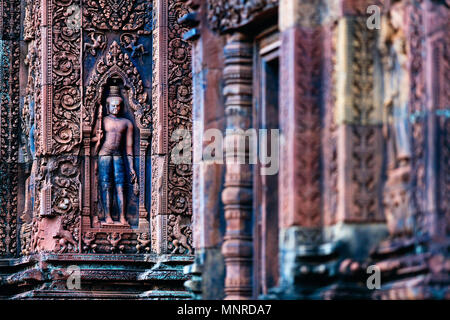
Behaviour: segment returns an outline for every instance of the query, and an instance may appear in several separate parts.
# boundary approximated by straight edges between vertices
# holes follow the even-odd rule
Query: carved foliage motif
[[[146,0],[83,0],[83,14],[87,19],[85,27],[89,29],[94,27],[100,30],[111,30],[115,31],[122,30],[134,31],[139,29],[148,23],[149,16],[148,14],[151,10],[151,4]]]
[[[189,30],[180,26],[177,21],[189,11],[186,3],[179,1],[169,1],[168,8],[169,19],[168,28],[168,119],[169,119],[168,130],[169,138],[176,129],[185,129],[192,132],[192,91],[191,54],[189,44],[183,40],[183,34]],[[176,250],[180,246],[184,247],[184,250],[192,251],[190,247],[191,239],[191,230],[190,223],[192,212],[192,199],[191,195],[192,185],[192,166],[187,164],[177,164],[169,163],[168,172],[168,211],[169,217],[168,234],[168,250]],[[178,142],[179,141],[169,141],[169,153]],[[182,226],[181,221],[186,221]],[[182,214],[183,218],[179,217]]]
[[[352,208],[345,220],[358,222],[369,221],[378,221],[383,220],[379,206],[379,193],[380,177],[378,173],[380,172],[381,164],[377,155],[381,149],[380,144],[380,131],[378,127],[372,126],[353,125],[351,129],[352,151],[352,176],[353,188],[351,192],[352,196]]]
[[[320,29],[316,29],[311,31],[299,29],[297,31],[295,45],[296,56],[295,65],[295,72],[298,76],[295,80],[296,89],[294,94],[299,94],[300,96],[296,103],[294,112],[296,116],[294,128],[295,133],[294,152],[294,164],[291,164],[297,169],[295,175],[295,183],[300,187],[296,195],[296,206],[295,210],[298,215],[303,226],[314,226],[318,224],[320,220],[320,172],[319,168],[320,158],[320,112],[319,99],[321,63],[322,49],[321,45],[322,33]]]
[[[77,4],[77,1],[54,1],[52,12],[48,14],[53,14],[53,41],[51,45],[52,50],[51,54],[52,64],[52,82],[54,90],[53,95],[53,112],[52,123],[54,143],[52,153],[58,154],[64,152],[76,152],[75,148],[79,148],[80,136],[80,120],[81,98],[80,85],[81,87],[81,68],[79,60],[81,37],[81,29],[77,29],[67,25],[68,17],[71,12],[68,8],[72,5]]]
[[[375,111],[374,98],[374,58],[376,46],[376,31],[367,29],[365,17],[357,17],[352,20],[352,34],[353,44],[351,65],[352,69],[352,81],[351,85],[353,122],[357,123],[351,127],[351,143],[352,175],[351,180],[353,184],[351,210],[345,218],[352,221],[374,221],[382,219],[380,215],[378,195],[379,175],[381,164],[377,161],[381,146],[379,142],[379,130],[377,126],[371,125]]]
[[[0,254],[6,254],[10,255],[16,253],[17,216],[18,168],[19,130],[19,52],[19,42],[12,40],[0,40],[0,113]],[[14,19],[14,17],[9,17],[9,19]]]
[[[26,3],[24,21],[24,39],[28,41],[34,38],[35,36],[36,25],[35,24],[36,15],[36,11],[34,10],[36,6],[35,2],[32,0],[27,0]]]
[[[60,234],[67,233],[69,235],[61,236],[56,240],[59,245],[59,251],[67,250],[65,243],[67,241],[71,242],[69,249],[74,252],[79,251],[75,242],[79,240],[80,190],[80,164],[78,155],[81,136],[80,128],[81,110],[81,67],[79,58],[81,39],[81,29],[74,28],[67,25],[68,21],[67,16],[72,13],[68,8],[79,3],[75,1],[60,1],[54,1],[52,10],[53,20],[52,67],[52,82],[54,90],[52,126],[54,142],[52,153],[61,155],[49,159],[47,172],[52,186],[51,201],[52,214],[60,215],[62,220]]]
[[[353,52],[352,69],[353,80],[352,84],[353,102],[352,106],[353,110],[353,120],[358,123],[365,124],[369,122],[375,108],[373,101],[373,89],[374,81],[373,77],[374,71],[374,52],[376,41],[376,32],[367,29],[365,17],[358,18],[354,18],[353,33]]]
[[[80,143],[81,95],[81,68],[79,59],[81,38],[80,28],[75,28],[68,24],[72,13],[71,7],[80,4],[74,0],[46,0],[29,9],[36,18],[33,23],[35,30],[35,39],[28,45],[31,50],[35,44],[37,51],[36,58],[29,68],[33,68],[39,75],[34,77],[34,87],[38,89],[35,95],[35,141],[37,161],[37,168],[35,186],[35,193],[34,220],[37,225],[33,230],[31,245],[31,250],[55,250],[59,252],[78,252],[78,236],[80,205],[80,163],[78,157]],[[49,225],[58,226],[51,233],[42,231],[48,229]],[[32,91],[33,87],[28,87],[27,91]]]
[[[20,50],[19,44],[20,26],[20,1],[0,1],[0,48],[0,255],[15,255],[17,246],[17,209],[18,175],[19,131],[19,122],[20,114],[19,107],[20,103],[19,90],[19,72]]]
[[[330,45],[325,48],[327,58],[325,62],[324,72],[330,76],[325,78],[325,90],[326,94],[325,107],[325,123],[326,129],[323,136],[323,140],[322,144],[324,149],[325,172],[324,173],[325,184],[324,219],[325,224],[333,224],[336,218],[338,202],[338,164],[337,130],[337,126],[334,115],[334,108],[336,101],[336,63],[336,43],[337,33],[335,25],[332,25],[327,27],[327,37]]]
[[[277,0],[230,0],[209,0],[207,3],[207,14],[209,22],[214,30],[223,31],[230,29],[236,28],[250,21],[258,14],[268,9],[276,7],[279,1]]]
[[[0,4],[0,36],[2,40],[17,40],[20,35],[20,10],[21,8],[20,1],[16,0],[7,1],[3,0]]]

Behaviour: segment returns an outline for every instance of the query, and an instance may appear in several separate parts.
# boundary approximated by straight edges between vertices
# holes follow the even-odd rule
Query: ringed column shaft
[[[226,99],[225,104],[226,125],[225,148],[226,169],[224,189],[222,193],[226,223],[226,231],[222,248],[222,252],[224,256],[226,268],[225,287],[226,299],[248,299],[252,297],[252,258],[253,254],[252,233],[252,169],[248,159],[248,148],[239,148],[237,153],[235,147],[244,139],[243,132],[251,127],[252,101],[252,44],[241,34],[237,33],[229,38],[224,50],[225,60],[224,76],[225,84],[223,93]],[[241,159],[244,155],[246,161],[236,161],[236,157]]]

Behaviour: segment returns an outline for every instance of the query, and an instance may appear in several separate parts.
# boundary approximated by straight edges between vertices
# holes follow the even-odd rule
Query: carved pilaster
[[[384,220],[381,208],[381,176],[383,147],[381,141],[381,127],[382,101],[380,92],[382,81],[378,66],[379,62],[377,50],[378,29],[371,30],[367,28],[365,12],[361,12],[356,16],[344,16],[339,18],[338,23],[336,73],[337,71],[335,121],[338,127],[338,138],[339,142],[338,163],[339,180],[338,184],[339,194],[339,206],[336,222],[379,222]]]
[[[79,245],[80,215],[82,207],[80,200],[81,184],[80,180],[81,164],[79,157],[81,137],[81,69],[80,58],[81,36],[80,21],[76,24],[70,24],[74,20],[82,18],[76,15],[77,7],[80,12],[80,1],[74,0],[67,1],[53,0],[41,1],[39,10],[40,18],[40,26],[37,37],[38,50],[40,54],[40,95],[36,104],[36,154],[39,165],[36,187],[36,208],[38,208],[38,231],[34,234],[38,239],[37,251],[43,250],[65,252],[79,252]]]
[[[223,93],[225,97],[225,112],[227,120],[225,142],[225,149],[226,169],[224,189],[222,193],[222,199],[225,211],[225,218],[227,223],[222,252],[225,258],[226,270],[225,287],[226,299],[247,299],[252,297],[252,265],[253,249],[251,229],[252,211],[252,167],[248,164],[239,164],[235,158],[235,143],[242,139],[242,134],[239,129],[246,130],[251,126],[252,103],[252,44],[248,42],[244,35],[237,33],[230,37],[224,49],[225,61],[224,75],[225,85]],[[239,150],[245,154],[247,163],[248,150]]]
[[[322,49],[323,31],[321,26],[316,25],[312,27],[306,26],[294,26],[284,31],[282,35],[281,55],[280,90],[281,153],[280,172],[280,221],[282,229],[296,224],[309,227],[317,226],[321,223],[320,206],[320,116],[321,112],[320,99],[321,78],[323,47]]]
[[[152,155],[152,201],[151,218],[153,222],[152,230],[158,253],[165,253],[169,251],[175,253],[192,254],[191,218],[192,214],[192,167],[190,163],[175,164],[171,159],[171,152],[180,141],[171,137],[176,130],[192,131],[192,92],[191,55],[188,43],[183,38],[183,34],[188,30],[177,21],[190,11],[185,1],[178,1],[154,0],[153,28],[153,72],[152,95],[153,110]]]
[[[19,108],[20,104],[19,85],[20,47],[19,48],[20,32],[20,10],[21,6],[20,1],[0,1],[0,59],[0,255],[12,256],[16,255],[17,249],[17,232],[18,214],[17,210],[18,192],[18,177],[19,136],[20,125],[19,120]]]

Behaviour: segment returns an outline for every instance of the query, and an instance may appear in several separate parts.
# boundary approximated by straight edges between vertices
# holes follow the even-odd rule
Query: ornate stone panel
[[[320,95],[322,61],[321,63],[323,34],[320,27],[310,28],[294,28],[285,31],[282,36],[280,86],[280,104],[281,154],[285,154],[280,163],[280,221],[282,228],[294,225],[311,226],[317,226],[321,223],[320,178],[320,142],[321,138],[320,117]]]
[[[18,80],[19,68],[19,44],[17,40],[0,40],[0,80],[1,84],[0,91],[0,131],[1,135],[0,142],[0,255],[13,255],[16,253],[17,241],[17,202],[18,182],[19,116],[19,84]]]
[[[191,55],[189,45],[183,38],[183,34],[189,29],[180,25],[178,20],[190,11],[186,2],[178,1],[154,1],[153,39],[154,51],[154,62],[152,100],[154,104],[154,120],[152,150],[152,156],[154,163],[153,185],[156,187],[152,196],[152,223],[157,226],[158,234],[154,236],[160,245],[158,250],[162,252],[185,253],[192,253],[191,219],[192,213],[192,163],[175,164],[170,156],[174,148],[181,140],[177,138],[172,138],[178,130],[187,130],[191,135],[192,129],[192,84]],[[190,140],[180,142],[191,144]]]
[[[99,30],[111,31],[137,31],[145,27],[148,22],[149,9],[152,4],[146,0],[83,0],[83,14],[87,20],[84,26],[87,29],[95,28]]]
[[[0,48],[0,255],[13,256],[17,254],[18,214],[17,210],[18,192],[18,167],[20,120],[19,74],[20,60],[20,50],[19,46],[20,28],[20,1],[0,1]]]
[[[347,1],[343,1],[342,16],[338,18],[337,23],[338,38],[336,64],[336,103],[334,113],[334,120],[338,128],[339,135],[338,168],[339,176],[338,180],[339,198],[338,212],[336,222],[379,222],[384,220],[382,209],[382,169],[383,163],[381,155],[383,151],[382,136],[382,98],[381,91],[383,82],[379,68],[380,62],[377,44],[379,36],[378,30],[369,30],[366,25],[367,17],[365,11],[360,12],[357,5],[349,5]],[[355,10],[348,12],[348,8]]]
[[[21,113],[21,137],[20,141],[23,158],[26,168],[24,186],[25,192],[23,200],[23,212],[19,212],[21,226],[20,230],[21,254],[30,254],[35,244],[32,242],[33,230],[37,230],[38,216],[39,203],[40,199],[36,195],[36,176],[39,160],[36,155],[36,149],[40,149],[41,110],[42,110],[40,93],[42,80],[41,73],[41,59],[42,55],[40,27],[41,17],[40,1],[27,1],[25,5],[24,28],[24,40],[26,41],[27,53],[23,62],[27,77],[21,81],[26,83]]]
[[[84,91],[83,120],[83,202],[81,231],[82,237],[82,248],[83,252],[122,253],[149,253],[151,249],[151,241],[149,215],[151,204],[151,160],[148,148],[151,142],[152,120],[152,105],[149,97],[152,83],[151,70],[152,66],[151,53],[151,22],[152,2],[144,0],[101,1],[84,0],[82,4],[83,22],[83,72]],[[107,159],[102,153],[106,144],[108,113],[107,100],[116,95],[123,100],[119,118],[122,122],[131,124],[131,136],[121,136],[132,146],[126,152],[127,162],[124,166],[124,187],[123,194],[124,208],[119,207],[118,191],[111,191],[111,187],[117,190],[117,185],[122,186],[121,179],[114,176],[113,184],[102,170],[108,167],[101,161]],[[125,150],[121,149],[122,159],[125,160]],[[106,202],[112,203],[111,207],[106,206]],[[107,218],[110,214],[112,221]]]
[[[29,45],[30,62],[29,67],[29,92],[35,87],[40,88],[34,98],[28,94],[29,106],[34,105],[34,132],[34,141],[29,136],[30,144],[35,146],[33,170],[30,179],[34,181],[33,185],[28,185],[28,191],[34,200],[33,228],[33,237],[30,248],[24,248],[25,252],[47,250],[78,252],[80,202],[80,160],[78,156],[81,137],[81,67],[79,58],[80,54],[81,34],[80,28],[72,26],[70,17],[74,14],[73,7],[79,5],[78,1],[46,0],[34,5],[31,1],[27,5],[28,14],[36,17],[34,21],[29,17],[26,27],[26,38],[31,41]],[[36,61],[33,58],[35,47],[37,52]],[[33,27],[35,31],[33,40]]]
[[[324,225],[332,225],[336,220],[339,201],[338,174],[338,127],[336,123],[334,115],[335,111],[336,95],[336,65],[335,67],[336,58],[337,26],[331,22],[327,27],[326,32],[326,40],[330,45],[325,47],[325,57],[328,57],[325,61],[324,70],[325,74],[329,75],[324,81],[325,100],[324,113],[324,122],[325,128],[322,140],[322,144],[324,159],[324,200],[323,207]]]
[[[192,130],[192,76],[190,44],[183,40],[183,34],[189,30],[178,23],[179,19],[189,12],[187,4],[177,1],[169,2],[168,49],[168,66],[169,70],[168,77],[168,96],[169,118],[168,129],[169,137],[172,137],[175,130],[188,130],[191,134]],[[180,250],[192,253],[192,240],[191,236],[192,232],[190,224],[192,215],[192,164],[174,164],[170,160],[168,171],[168,212],[169,216],[168,237],[168,249],[175,252]],[[169,150],[173,150],[178,141],[170,138],[169,146]],[[176,245],[181,241],[187,244],[182,248]]]
[[[23,134],[22,148],[31,168],[25,184],[25,207],[21,234],[23,254],[45,250],[62,252],[116,253],[157,252],[192,253],[191,224],[192,207],[191,203],[192,175],[191,164],[172,164],[171,152],[178,142],[170,140],[170,134],[179,129],[191,130],[191,85],[191,60],[189,46],[182,38],[186,29],[179,25],[178,19],[188,12],[186,3],[178,1],[123,0],[119,1],[69,0],[26,1],[24,20],[24,38],[29,43],[26,63],[28,76],[24,107],[21,113]],[[123,104],[123,118],[132,124],[132,160],[125,165],[125,178],[132,181],[125,184],[127,223],[117,223],[118,201],[116,197],[112,200],[112,221],[104,222],[105,202],[100,181],[98,152],[104,144],[107,97],[119,96]]]

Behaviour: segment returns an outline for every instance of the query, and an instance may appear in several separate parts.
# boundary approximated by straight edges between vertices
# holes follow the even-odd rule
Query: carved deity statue
[[[109,95],[106,100],[108,115],[103,118],[101,108],[100,110],[98,127],[96,131],[96,136],[91,140],[97,143],[96,148],[96,152],[98,155],[98,173],[100,188],[102,206],[105,216],[105,220],[106,224],[114,224],[111,214],[114,194],[116,195],[117,208],[119,213],[119,223],[123,225],[128,225],[126,218],[126,212],[125,193],[124,188],[126,176],[126,167],[124,161],[124,152],[126,155],[130,171],[131,181],[134,185],[134,192],[137,196],[139,189],[137,183],[137,176],[134,169],[133,158],[133,125],[131,121],[125,118],[120,116],[121,109],[123,105],[123,100],[120,96],[119,91],[119,87],[112,85],[110,89]]]
[[[387,178],[384,193],[384,202],[387,226],[392,237],[412,234],[414,227],[413,204],[412,200],[413,192],[411,184],[411,144],[410,140],[411,134],[409,110],[409,90],[408,51],[407,40],[404,30],[404,22],[405,8],[403,2],[396,2],[392,6],[381,30],[381,43],[382,53],[384,57],[385,77],[384,123],[383,130],[387,145]]]
[[[408,164],[411,157],[409,114],[408,111],[408,90],[409,86],[408,65],[408,55],[406,41],[406,37],[403,30],[403,7],[401,3],[396,3],[390,12],[388,20],[384,22],[381,38],[383,51],[385,58],[386,73],[385,80],[385,86],[386,94],[384,102],[385,116],[384,134],[388,142],[388,167],[391,169]]]

